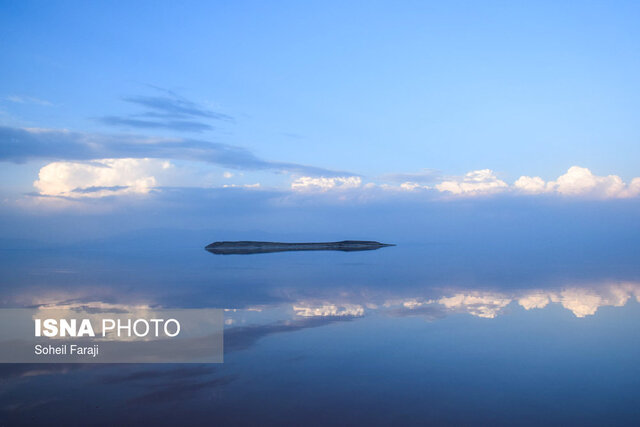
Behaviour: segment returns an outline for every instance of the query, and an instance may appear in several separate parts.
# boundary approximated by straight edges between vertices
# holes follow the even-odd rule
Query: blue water
[[[2,305],[6,307],[75,303],[144,304],[172,307],[212,307],[225,309],[225,363],[220,365],[0,365],[0,418],[5,424],[38,423],[76,425],[124,423],[270,425],[543,425],[631,425],[640,422],[640,306],[640,268],[636,253],[593,247],[570,251],[556,243],[543,248],[517,244],[508,247],[464,242],[401,243],[396,247],[356,253],[314,252],[227,256],[209,254],[196,244],[158,245],[142,250],[136,244],[25,248],[5,250],[0,264],[3,272]]]

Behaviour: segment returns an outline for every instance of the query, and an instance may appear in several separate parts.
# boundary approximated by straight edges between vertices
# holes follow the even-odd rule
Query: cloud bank
[[[582,197],[598,199],[629,198],[640,195],[640,177],[633,178],[627,185],[618,175],[598,176],[594,174],[587,168],[572,165],[567,172],[553,181],[545,182],[541,177],[521,176],[511,186],[497,177],[493,170],[487,169],[472,171],[461,177],[451,177],[445,179],[434,187],[423,186],[413,182],[406,182],[400,185],[400,189],[411,191],[418,189],[435,189],[442,193],[455,196],[478,196],[509,192],[517,194],[555,194],[570,197]]]
[[[401,192],[438,195],[450,197],[475,197],[500,194],[529,195],[553,194],[563,197],[579,197],[593,199],[613,199],[632,198],[640,195],[640,177],[635,177],[626,183],[617,175],[598,176],[585,167],[573,166],[555,180],[547,181],[538,176],[520,176],[511,186],[490,169],[483,169],[471,171],[462,176],[451,176],[439,177],[429,169],[416,174],[395,174],[391,176],[400,184],[390,184],[367,181],[353,173],[294,163],[264,160],[245,148],[211,141],[181,138],[161,138],[76,132],[64,130],[5,127],[0,126],[0,161],[23,162],[46,159],[56,164],[41,172],[40,185],[35,187],[43,194],[63,194],[72,190],[66,181],[59,183],[64,192],[43,192],[42,188],[52,188],[55,176],[50,170],[65,168],[64,179],[79,184],[82,176],[87,173],[87,162],[103,166],[116,159],[140,159],[185,160],[207,163],[225,168],[246,171],[267,171],[291,174],[290,190],[295,193],[330,193],[334,191],[362,196],[366,199],[378,197],[390,192]],[[399,178],[411,178],[416,180],[401,182]],[[422,184],[429,181],[436,181],[433,185]],[[90,188],[88,184],[74,188]],[[80,164],[72,167],[73,161]]]
[[[538,308],[543,308],[550,303],[559,303],[565,308],[571,311],[577,317],[581,318],[595,314],[600,307],[606,306],[621,307],[625,305],[633,294],[640,303],[640,286],[632,283],[605,286],[600,288],[570,288],[555,292],[534,292],[523,296],[518,299],[518,303],[527,310]]]
[[[521,176],[511,185],[499,178],[492,169],[484,169],[471,171],[462,176],[451,176],[442,178],[434,185],[424,185],[425,179],[413,181],[405,181],[394,185],[371,182],[364,183],[360,177],[353,176],[313,177],[305,176],[295,178],[291,183],[291,189],[298,192],[327,192],[335,190],[351,190],[358,189],[362,192],[381,190],[389,192],[407,192],[440,194],[451,197],[475,197],[499,194],[530,195],[553,194],[564,197],[579,197],[593,199],[603,199],[630,198],[640,196],[640,177],[633,178],[627,185],[618,175],[597,176],[588,169],[580,166],[573,166],[555,180],[546,182],[540,177]],[[392,174],[394,178],[414,177],[412,174]],[[435,175],[430,175],[433,182]]]
[[[433,299],[413,298],[397,301],[390,301],[383,304],[386,309],[401,306],[405,314],[429,308],[443,307],[445,311],[463,313],[467,313],[477,317],[492,319],[503,313],[505,308],[515,301],[526,310],[541,309],[552,303],[559,304],[564,308],[572,312],[575,317],[582,318],[593,315],[602,307],[623,307],[634,296],[640,303],[640,283],[624,283],[606,284],[590,287],[572,287],[551,291],[535,290],[521,291],[514,293],[483,291],[479,290],[457,292],[452,295]]]
[[[520,177],[514,184],[514,189],[523,193],[533,194],[552,193],[557,193],[566,196],[588,196],[596,198],[624,198],[635,197],[640,194],[640,177],[633,178],[629,184],[625,184],[620,177],[616,175],[600,176],[594,175],[589,169],[577,166],[573,166],[564,174],[559,177],[554,181],[545,182],[542,178],[525,176]]]

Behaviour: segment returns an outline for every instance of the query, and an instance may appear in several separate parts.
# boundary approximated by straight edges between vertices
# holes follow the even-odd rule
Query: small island
[[[392,244],[386,244],[375,241],[344,240],[337,242],[309,243],[292,243],[270,242],[248,241],[224,241],[211,243],[204,248],[211,253],[224,255],[239,254],[253,254],[268,253],[290,251],[318,251],[325,250],[350,252],[355,251],[375,250],[383,247],[396,246]]]

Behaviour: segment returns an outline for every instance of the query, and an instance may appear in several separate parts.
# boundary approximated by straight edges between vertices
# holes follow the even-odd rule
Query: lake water
[[[178,245],[161,244],[144,246],[127,241],[85,246],[4,249],[1,264],[3,273],[2,304],[6,307],[60,304],[156,305],[166,307],[209,307],[225,309],[225,364],[137,365],[0,365],[0,417],[6,425],[35,422],[70,425],[125,423],[271,425],[416,425],[443,424],[466,425],[630,425],[640,420],[640,268],[637,253],[594,246],[576,247],[570,250],[556,243],[531,246],[523,242],[506,245],[469,241],[393,242],[399,246],[361,252],[296,252],[253,255],[212,255],[190,239]]]

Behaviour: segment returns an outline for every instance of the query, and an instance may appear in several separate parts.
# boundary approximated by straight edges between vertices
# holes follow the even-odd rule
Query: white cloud
[[[444,306],[448,309],[453,310],[463,310],[475,316],[486,318],[495,318],[500,311],[511,302],[511,298],[501,294],[485,293],[471,293],[469,294],[459,293],[451,297],[443,297],[436,301]]]
[[[476,290],[458,290],[440,297],[432,299],[421,297],[390,299],[385,300],[382,304],[367,303],[367,307],[373,310],[401,309],[410,312],[440,305],[450,312],[466,313],[483,318],[495,318],[503,313],[504,309],[514,300],[526,310],[541,309],[557,304],[572,312],[576,317],[581,318],[593,315],[602,307],[623,307],[633,296],[640,304],[640,283],[627,282],[617,283],[604,283],[583,287],[571,287],[548,290],[534,289],[509,292],[500,292]],[[327,305],[315,307],[306,306],[304,315],[336,315],[339,309],[334,305]],[[353,303],[341,306],[362,307]],[[296,311],[302,313],[303,308],[295,307]]]
[[[547,292],[537,291],[526,294],[518,299],[518,303],[527,310],[535,308],[543,308],[551,302],[560,304],[565,308],[571,311],[575,316],[580,318],[595,314],[598,309],[603,306],[612,306],[619,307],[624,306],[634,293],[640,302],[640,285],[630,283],[625,284],[619,284],[603,285],[591,288],[569,288],[554,292],[555,291]]]
[[[628,198],[635,197],[639,195],[640,195],[640,177],[636,177],[631,180],[627,187],[622,193],[622,197]]]
[[[550,302],[550,298],[547,294],[540,292],[533,292],[535,293],[528,294],[518,299],[518,303],[527,310],[535,308],[543,308],[547,306]]]
[[[305,176],[295,179],[291,184],[291,189],[295,191],[320,191],[322,192],[335,189],[351,189],[360,187],[362,182],[360,177],[314,177]]]
[[[400,185],[401,190],[412,191],[418,189],[429,189],[430,187],[426,185],[422,185],[418,183],[414,182],[405,182]]]
[[[623,190],[625,186],[620,177],[614,175],[610,175],[606,177],[595,176],[589,169],[576,166],[572,166],[565,174],[561,176],[554,182],[549,183],[550,188],[564,195],[576,195],[593,193],[607,197],[614,197]]]
[[[545,182],[541,177],[522,176],[510,186],[496,176],[492,170],[486,169],[472,171],[461,177],[449,177],[432,187],[416,181],[408,181],[393,185],[371,182],[363,183],[361,177],[355,176],[320,177],[304,176],[294,176],[289,184],[293,193],[324,193],[337,194],[340,199],[366,201],[394,193],[398,195],[405,193],[410,197],[432,197],[439,193],[457,197],[478,196],[497,193],[554,194],[569,197],[599,198],[599,199],[636,197],[640,195],[640,177],[634,178],[627,185],[617,175],[601,176],[594,175],[588,168],[574,166],[554,181]],[[172,174],[164,171],[171,163],[156,159],[121,158],[86,161],[62,161],[50,163],[40,170],[38,179],[34,185],[41,195],[62,196],[76,199],[128,194],[147,194],[156,186],[174,185],[189,187],[205,186],[206,179],[192,171],[200,169],[185,165],[171,166]],[[226,171],[208,172],[212,183],[226,187],[258,188],[261,184],[234,184],[231,179],[244,174]],[[227,184],[217,183],[221,173]],[[31,129],[32,134],[43,130]]]
[[[171,167],[170,162],[154,159],[137,159],[125,158],[123,159],[104,159],[87,162],[52,162],[39,170],[39,179],[33,183],[41,195],[79,198],[94,198],[117,195],[130,194],[145,194],[158,184],[155,175]]]
[[[560,176],[554,181],[545,182],[540,176],[522,176],[510,186],[505,182],[497,177],[491,169],[486,169],[471,171],[461,177],[453,177],[447,178],[433,187],[426,186],[414,181],[407,181],[396,187],[384,185],[380,188],[410,191],[418,189],[427,189],[434,188],[439,191],[458,196],[470,196],[491,194],[506,191],[512,191],[525,194],[558,194],[571,197],[585,197],[606,199],[611,198],[627,198],[640,196],[640,177],[633,178],[628,185],[617,175],[599,176],[594,174],[587,168],[576,166],[571,166],[566,173]]]
[[[628,185],[624,183],[620,177],[616,175],[600,176],[595,175],[587,168],[576,166],[572,166],[566,173],[558,177],[556,181],[550,181],[546,183],[539,177],[521,176],[514,184],[514,189],[526,193],[557,193],[567,196],[583,196],[597,198],[624,198],[635,197],[640,194],[640,178],[634,178]]]
[[[551,296],[551,301],[561,303],[563,307],[570,310],[577,317],[583,317],[595,314],[599,307],[604,306],[612,306],[619,307],[624,306],[630,297],[630,293],[626,289],[616,286],[602,289],[598,291],[589,289],[571,289],[563,290],[560,294]]]
[[[298,305],[294,305],[293,309],[296,315],[304,317],[319,317],[352,316],[362,316],[364,313],[364,309],[362,305],[356,304],[341,304],[339,305],[331,303],[327,303],[319,306],[313,306],[304,304]]]
[[[514,188],[525,193],[536,194],[542,193],[546,191],[546,185],[543,179],[539,177],[521,176],[514,184]]]
[[[434,303],[434,301],[432,300],[426,300],[414,298],[410,299],[402,302],[403,307],[407,308],[411,310]]]
[[[594,174],[587,168],[576,166],[572,166],[554,181],[547,182],[538,176],[521,176],[511,185],[498,178],[491,169],[474,170],[460,177],[450,177],[446,178],[434,186],[423,185],[416,181],[406,181],[398,185],[381,184],[378,187],[384,190],[407,191],[435,189],[453,196],[477,196],[505,192],[519,193],[531,195],[540,194],[555,194],[570,197],[580,197],[602,199],[636,197],[640,195],[640,177],[633,178],[627,185],[618,175],[599,176]]]
[[[440,183],[434,187],[441,192],[448,192],[457,195],[474,195],[491,193],[501,191],[509,187],[504,181],[497,178],[492,170],[487,169],[468,172],[464,177],[458,177],[447,180]]]

